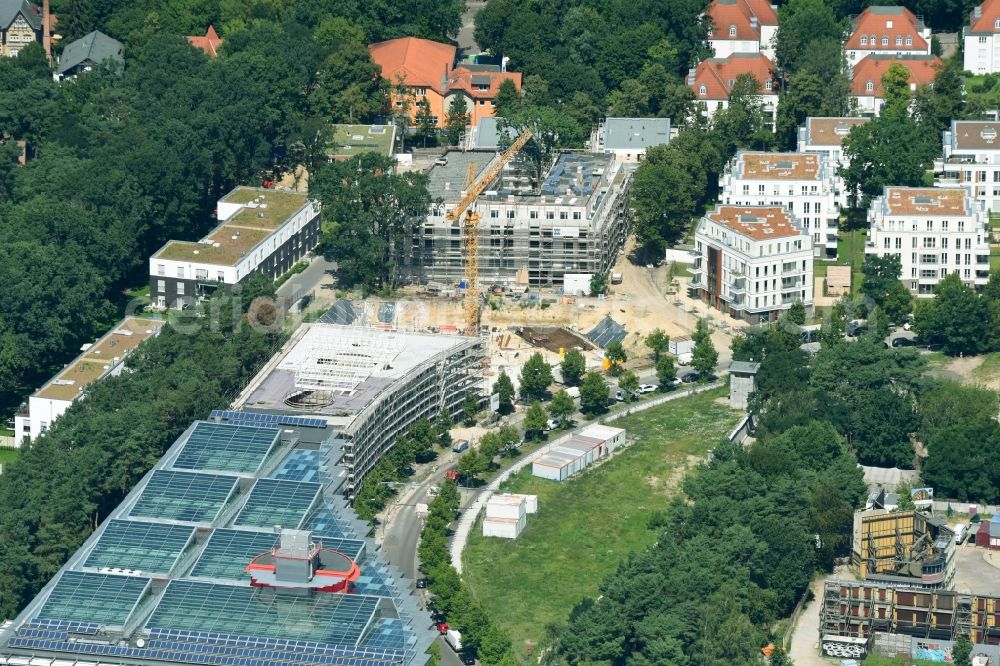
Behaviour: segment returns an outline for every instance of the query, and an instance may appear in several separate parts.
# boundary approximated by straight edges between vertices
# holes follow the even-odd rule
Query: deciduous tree
[[[579,385],[582,377],[586,369],[586,359],[579,350],[573,348],[565,351],[560,366],[564,381],[567,385],[574,386]]]
[[[609,387],[605,379],[599,373],[591,372],[586,375],[580,388],[581,396],[581,410],[586,413],[600,413],[606,410],[609,394]]]
[[[520,394],[523,401],[531,401],[544,399],[553,380],[551,368],[539,352],[535,352],[528,360],[522,368],[520,379]]]

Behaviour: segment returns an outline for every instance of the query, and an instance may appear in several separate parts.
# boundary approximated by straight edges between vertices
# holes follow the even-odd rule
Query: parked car
[[[894,339],[893,339],[891,343],[892,347],[900,348],[901,347],[909,347],[917,345],[914,339],[903,337],[899,337]]]
[[[452,448],[453,452],[457,453],[461,453],[469,449],[469,442],[465,440],[458,440]]]
[[[477,662],[475,656],[467,653],[463,657],[463,663],[467,666],[474,666]]]
[[[417,579],[415,584],[417,589],[425,589],[427,586],[427,579],[425,578],[421,578]]]
[[[647,384],[642,384],[639,388],[639,392],[643,394],[655,392],[657,389],[657,385]]]
[[[440,156],[434,160],[434,164],[438,166],[446,166],[448,163],[448,158],[445,156]]]
[[[687,384],[697,382],[700,376],[698,372],[692,371],[681,376],[681,382]]]
[[[626,397],[625,391],[619,388],[615,390],[614,397],[615,401],[621,402],[625,401]]]
[[[545,430],[548,431],[555,430],[559,428],[559,422],[554,419],[549,419],[546,424]]]

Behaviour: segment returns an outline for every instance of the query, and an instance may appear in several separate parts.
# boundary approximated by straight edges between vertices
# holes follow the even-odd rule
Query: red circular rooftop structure
[[[360,577],[360,569],[353,559],[335,550],[322,547],[322,543],[312,541],[311,532],[298,530],[282,530],[279,545],[273,549],[254,557],[245,569],[251,576],[251,584],[256,587],[268,587],[294,589],[307,589],[319,592],[350,592],[350,585]]]

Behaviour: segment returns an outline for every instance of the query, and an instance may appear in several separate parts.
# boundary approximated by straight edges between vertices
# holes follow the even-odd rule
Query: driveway
[[[815,579],[810,586],[814,597],[808,602],[795,625],[790,641],[788,654],[795,666],[830,666],[838,663],[838,659],[826,659],[820,656],[819,649],[819,637],[820,615],[824,587],[827,580],[841,579],[845,578],[854,579],[846,567],[838,567],[834,572],[826,576]]]
[[[309,265],[304,271],[293,276],[276,290],[276,294],[280,300],[286,300],[289,308],[309,293],[316,289],[328,272],[335,270],[337,263],[327,261],[323,256],[316,256],[311,261]]]

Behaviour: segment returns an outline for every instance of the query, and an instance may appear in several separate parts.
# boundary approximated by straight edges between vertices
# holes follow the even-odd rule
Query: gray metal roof
[[[34,5],[26,0],[0,0],[0,30],[6,30],[14,21],[18,14],[23,15],[25,19],[33,29],[37,30],[41,28],[41,19],[40,10]]]
[[[626,328],[607,315],[589,332],[585,336],[599,346],[605,349],[611,342],[622,342],[627,336]]]
[[[95,31],[67,45],[61,54],[56,73],[62,74],[75,67],[88,63],[94,66],[110,59],[124,64],[124,59],[122,53],[123,47],[120,42],[99,31]]]
[[[761,364],[756,362],[734,361],[730,365],[729,370],[730,374],[738,373],[741,374],[756,374],[759,370]]]
[[[670,130],[670,118],[607,118],[604,127],[604,149],[609,150],[639,149],[668,143]]]
[[[497,120],[495,117],[481,118],[473,130],[473,135],[471,148],[488,149],[496,149],[500,141],[500,136],[498,131]]]

